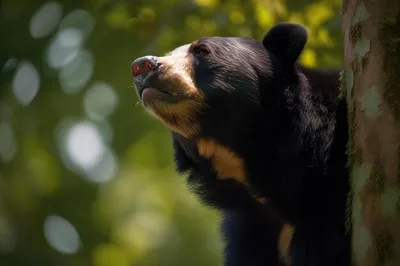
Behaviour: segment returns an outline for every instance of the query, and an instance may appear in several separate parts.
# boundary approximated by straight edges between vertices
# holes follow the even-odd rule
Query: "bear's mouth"
[[[152,87],[144,87],[144,88],[140,90],[140,97],[141,99],[144,103],[149,102],[154,100],[167,101],[165,102],[175,103],[183,99],[183,97],[181,94],[164,89]]]
[[[142,97],[144,92],[148,90],[157,90],[162,93],[172,96],[174,95],[173,93],[166,91],[168,90],[156,88],[150,87],[146,87],[142,89],[141,88],[140,95],[141,99]]]

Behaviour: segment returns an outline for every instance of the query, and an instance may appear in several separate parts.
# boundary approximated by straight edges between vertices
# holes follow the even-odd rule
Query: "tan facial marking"
[[[238,182],[247,185],[247,182],[245,172],[245,166],[244,161],[231,151],[227,148],[215,142],[215,140],[209,139],[201,139],[197,142],[199,154],[206,158],[211,160],[216,171],[220,179],[232,178]]]
[[[171,130],[187,138],[192,137],[198,133],[200,129],[198,122],[197,115],[206,105],[204,95],[201,90],[198,89],[194,83],[193,74],[193,68],[191,60],[187,53],[187,49],[184,46],[158,59],[162,62],[162,69],[158,78],[161,84],[165,84],[167,90],[179,97],[184,97],[181,101],[174,103],[159,101],[147,107],[151,114],[163,122],[163,124]]]
[[[203,99],[204,97],[202,93],[195,85],[193,80],[192,69],[191,71],[192,66],[188,65],[187,60],[183,60],[182,58],[178,58],[173,56],[162,58],[164,66],[163,74],[159,76],[160,78],[171,84],[175,88],[176,88],[178,93],[182,95],[190,97],[196,99]]]
[[[200,128],[198,123],[196,117],[197,112],[202,108],[201,103],[193,101],[188,100],[173,104],[160,102],[155,106],[149,108],[152,114],[162,122],[166,127],[175,132],[187,138],[189,138],[197,134]]]
[[[267,204],[268,201],[267,198],[263,197],[257,197],[256,200],[261,204]]]
[[[185,49],[181,48],[168,54],[160,59],[163,65],[163,69],[162,73],[159,78],[168,83],[177,90],[177,92],[181,94],[189,97],[195,99],[203,101],[204,100],[204,96],[201,90],[198,89],[194,82],[194,78],[193,67],[191,58],[188,54],[187,48]]]
[[[281,230],[279,237],[278,246],[279,254],[281,258],[282,261],[288,266],[290,266],[291,262],[290,253],[290,247],[293,236],[295,230],[293,226],[289,224],[284,224]]]

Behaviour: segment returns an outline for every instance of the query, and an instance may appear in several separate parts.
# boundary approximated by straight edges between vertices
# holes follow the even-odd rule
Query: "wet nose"
[[[145,56],[143,57],[137,58],[132,64],[132,74],[136,79],[139,75],[143,78],[145,78],[154,73],[158,69],[161,64],[157,57],[151,56]]]

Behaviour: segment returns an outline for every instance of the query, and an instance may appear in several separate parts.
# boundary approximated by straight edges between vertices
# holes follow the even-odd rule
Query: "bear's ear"
[[[299,57],[307,41],[308,36],[307,31],[304,27],[298,24],[290,23],[279,23],[270,29],[264,37],[262,42],[264,46],[268,51],[272,53],[279,59],[284,63],[290,65],[295,63]]]

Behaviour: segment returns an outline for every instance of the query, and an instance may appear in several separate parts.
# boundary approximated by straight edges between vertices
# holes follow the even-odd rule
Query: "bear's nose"
[[[152,56],[146,56],[138,58],[132,63],[132,74],[135,78],[139,76],[143,78],[145,78],[153,73],[158,69],[161,64],[159,60],[156,57]]]

